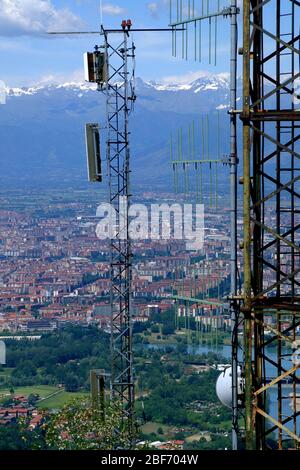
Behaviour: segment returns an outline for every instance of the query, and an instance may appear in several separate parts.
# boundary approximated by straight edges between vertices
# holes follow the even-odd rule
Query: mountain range
[[[86,83],[42,84],[26,88],[7,88],[6,105],[0,106],[0,170],[1,178],[20,182],[39,181],[43,184],[52,181],[74,181],[78,183],[86,181],[86,166],[84,128],[85,122],[98,122],[105,125],[105,102],[103,94],[98,92],[94,86]],[[163,84],[136,79],[136,89],[137,99],[134,110],[130,118],[133,180],[141,184],[162,181],[169,185],[172,173],[170,162],[170,134],[173,133],[173,155],[175,159],[178,151],[177,137],[179,128],[183,128],[183,156],[194,155],[199,158],[202,153],[216,159],[217,153],[228,154],[228,141],[229,121],[226,117],[229,104],[229,80],[226,74],[209,75],[203,73],[198,79],[190,83],[173,83]],[[194,134],[195,145],[188,141],[188,127]],[[217,139],[217,121],[219,122],[220,134]],[[105,130],[101,138],[105,141]]]

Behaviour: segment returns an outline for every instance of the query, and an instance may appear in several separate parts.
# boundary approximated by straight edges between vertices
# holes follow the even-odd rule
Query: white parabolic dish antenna
[[[216,393],[221,403],[226,407],[231,408],[232,404],[232,368],[228,367],[221,373],[217,380],[216,387]],[[241,369],[239,366],[238,371],[238,393],[240,396],[243,392],[243,380],[241,376]]]

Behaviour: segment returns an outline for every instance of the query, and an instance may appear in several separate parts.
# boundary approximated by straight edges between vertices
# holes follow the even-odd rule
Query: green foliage
[[[69,373],[65,378],[64,383],[65,386],[65,390],[68,392],[74,392],[78,391],[79,387],[79,381],[76,375],[71,373]]]
[[[5,398],[1,400],[1,405],[4,407],[8,407],[12,405],[13,403],[13,397],[7,397],[9,398]]]
[[[7,450],[26,450],[26,444],[22,438],[19,425],[17,424],[13,424],[5,426],[0,426],[0,451]]]
[[[136,408],[136,413],[140,423],[147,421],[155,422],[155,429],[145,439],[166,440],[165,429],[175,427],[182,437],[204,431],[215,437],[209,443],[204,439],[199,442],[188,445],[192,448],[210,449],[227,447],[224,432],[230,429],[230,411],[221,406],[215,394],[215,385],[218,372],[212,369],[203,373],[186,375],[191,364],[223,362],[226,360],[213,352],[206,355],[187,354],[186,338],[181,337],[171,346],[164,346],[163,350],[144,347],[149,338],[143,334],[135,334],[135,371],[138,382]],[[9,374],[2,374],[8,390],[10,386],[42,384],[47,385],[56,385],[63,382],[68,391],[76,391],[83,388],[89,389],[89,373],[91,369],[102,368],[110,369],[109,335],[105,334],[94,328],[73,327],[43,335],[39,342],[23,340],[19,342],[8,341],[8,366],[16,368]],[[105,424],[100,413],[91,410],[89,400],[85,400],[67,405],[61,412],[52,416],[44,431],[28,434],[28,429],[8,426],[0,437],[0,445],[19,449],[44,447],[59,449],[112,449],[119,446],[126,448],[127,430],[122,428],[119,413],[112,405],[107,405]],[[156,322],[166,335],[169,326],[173,328],[174,312],[171,310],[161,314],[154,314],[150,323],[137,325],[136,329],[150,335],[151,322]],[[120,436],[112,432],[114,426],[121,430]],[[36,398],[34,395],[29,397],[33,405]],[[12,394],[8,402],[13,400],[13,389]],[[28,393],[36,393],[32,388]],[[46,442],[43,436],[46,432]],[[145,326],[150,329],[144,331]]]
[[[30,405],[34,406],[38,400],[39,398],[39,396],[35,394],[30,394],[27,399],[29,405]]]
[[[151,326],[151,332],[154,333],[159,333],[160,331],[159,326],[156,324],[155,324]]]
[[[208,430],[215,432],[226,429],[227,423],[230,425],[230,412],[221,405],[218,400],[215,391],[215,385],[218,372],[213,370],[199,374],[195,374],[188,376],[183,375],[184,365],[182,359],[177,349],[169,353],[168,357],[168,361],[162,363],[160,354],[153,353],[151,363],[146,367],[142,368],[137,367],[140,388],[149,392],[143,400],[144,406],[143,412],[146,421],[153,421],[168,425],[183,426],[194,426],[201,430]],[[200,411],[198,410],[197,405],[201,401]]]
[[[175,330],[175,326],[174,323],[170,322],[168,322],[162,326],[162,334],[167,336],[168,335],[174,334]]]
[[[113,402],[107,403],[105,407],[105,420],[103,417],[103,412],[98,408],[92,408],[89,400],[75,400],[64,407],[62,411],[53,416],[46,430],[46,440],[49,448],[60,450],[110,450],[118,448],[129,448],[129,438],[128,429],[123,425],[119,407]],[[116,428],[119,432],[114,432]]]
[[[17,342],[12,340],[7,340],[7,363],[8,367],[14,367],[11,377],[7,378],[3,385],[7,387],[11,386],[29,386],[37,384],[46,385],[56,385],[62,383],[66,385],[67,390],[72,391],[76,391],[80,388],[89,389],[89,371],[93,369],[110,367],[109,348],[109,335],[100,331],[94,327],[85,328],[72,326],[52,333],[43,335],[39,341],[34,342],[25,339]]]
[[[142,333],[148,329],[150,325],[148,322],[134,322],[133,327],[133,334]]]
[[[211,440],[207,441],[204,437],[197,441],[190,443],[185,443],[184,446],[184,450],[220,450],[231,449],[231,438],[228,436],[222,435],[218,435],[210,434]]]
[[[153,333],[157,333],[159,332],[159,328],[158,324],[162,324],[162,335],[168,336],[169,335],[173,334],[175,331],[175,314],[174,309],[171,309],[161,313],[152,313],[150,317],[151,331]]]
[[[0,451],[7,450],[46,450],[47,447],[44,434],[43,429],[39,429],[31,431],[27,427],[28,422],[20,420],[20,422],[4,426],[0,426]]]

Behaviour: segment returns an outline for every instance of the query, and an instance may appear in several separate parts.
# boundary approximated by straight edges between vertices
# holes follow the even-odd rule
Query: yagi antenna
[[[220,114],[218,111],[213,117],[213,127],[208,114],[202,114],[198,122],[194,120],[188,127],[188,132],[184,134],[182,128],[178,129],[174,138],[171,132],[170,150],[173,173],[174,188],[176,193],[182,192],[186,195],[192,189],[190,185],[190,172],[193,172],[194,176],[196,194],[197,202],[203,204],[204,194],[204,189],[209,187],[209,203],[210,207],[217,207],[218,201],[218,167],[220,163],[228,162],[221,157],[221,143]],[[208,170],[203,175],[205,167]]]

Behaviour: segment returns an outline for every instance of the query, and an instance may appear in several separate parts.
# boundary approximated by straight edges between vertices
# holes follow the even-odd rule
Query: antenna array
[[[208,58],[209,64],[217,65],[218,33],[218,21],[220,17],[225,17],[229,15],[231,11],[227,1],[217,0],[200,0],[196,3],[195,0],[170,0],[170,25],[172,28],[172,53],[173,57],[179,56],[183,59],[187,60],[192,57],[197,62],[201,62],[208,50]],[[179,31],[179,26],[184,27]]]
[[[173,178],[174,188],[176,193],[184,192],[186,194],[191,190],[195,189],[197,202],[202,204],[204,200],[204,193],[208,185],[209,191],[209,207],[218,206],[218,164],[225,163],[221,156],[221,142],[220,115],[218,111],[215,115],[204,114],[197,120],[193,120],[184,134],[183,127],[180,127],[174,136],[171,132],[170,145],[170,154],[173,173]],[[214,132],[214,138],[212,138],[212,125],[211,121],[216,122],[217,128]],[[191,179],[191,173],[193,173],[194,189]],[[207,183],[207,174],[209,177]]]

